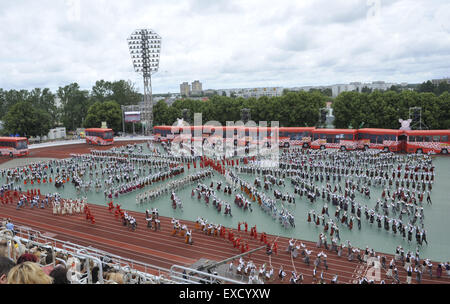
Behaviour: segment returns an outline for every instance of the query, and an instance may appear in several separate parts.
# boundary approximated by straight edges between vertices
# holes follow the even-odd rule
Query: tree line
[[[319,109],[326,106],[327,97],[317,91],[311,92],[299,91],[301,92],[286,92],[283,96],[277,97],[270,97],[264,96],[257,98],[252,97],[247,99],[240,97],[236,98],[216,95],[211,97],[206,100],[190,99],[183,99],[177,100],[170,106],[163,100],[156,103],[153,109],[155,125],[171,125],[179,118],[183,117],[183,110],[187,108],[187,118],[192,124],[194,113],[202,113],[202,122],[216,121],[225,126],[227,121],[235,122],[241,120],[241,114],[243,109],[249,109],[250,115],[250,119],[256,122],[265,121],[270,125],[271,121],[278,121],[280,126],[313,126],[319,121]]]
[[[95,83],[91,90],[82,90],[77,83],[72,83],[63,87],[59,87],[54,94],[49,88],[42,89],[38,88],[31,90],[6,90],[0,89],[0,119],[3,123],[2,135],[18,134],[22,136],[40,136],[48,134],[49,130],[60,125],[65,127],[69,132],[81,127],[100,127],[102,121],[106,121],[108,126],[118,131],[122,129],[122,114],[121,105],[131,105],[141,102],[142,96],[130,81],[121,80],[112,82],[100,80]],[[58,108],[56,103],[57,97],[61,104]]]
[[[344,92],[337,96],[332,105],[333,113],[335,117],[334,124],[336,128],[377,128],[400,129],[399,118],[406,119],[410,118],[410,108],[419,107],[421,108],[422,121],[428,129],[450,129],[450,95],[448,91],[444,92],[438,96],[434,93],[428,92],[422,93],[415,91],[404,91],[398,92],[390,90],[386,91],[376,91],[370,93]]]
[[[171,125],[183,116],[192,123],[194,113],[202,113],[202,122],[216,121],[225,126],[227,121],[240,121],[243,109],[248,109],[250,114],[249,118],[257,123],[265,120],[269,126],[271,121],[278,121],[280,126],[318,126],[320,109],[325,107],[327,101],[331,101],[335,118],[334,122],[335,128],[360,128],[365,127],[399,129],[398,118],[409,119],[409,108],[422,107],[422,120],[429,129],[450,129],[450,85],[444,82],[436,85],[428,81],[406,90],[395,86],[386,91],[343,92],[333,100],[328,91],[320,90],[293,92],[285,89],[282,96],[276,97],[243,98],[214,95],[204,100],[194,99],[180,99],[169,105],[163,100],[155,103],[153,109],[154,125]],[[138,92],[133,83],[122,80],[112,82],[100,80],[89,90],[82,90],[76,82],[57,89],[54,94],[49,88],[28,90],[0,90],[0,119],[3,123],[2,135],[17,134],[28,137],[46,135],[50,129],[60,125],[71,131],[81,127],[100,127],[102,121],[106,121],[108,126],[117,132],[122,130],[122,116],[121,105],[137,105],[142,99],[142,95]],[[131,124],[126,124],[126,131],[131,132]],[[141,128],[140,124],[136,124],[136,131],[140,132]],[[56,101],[57,97],[62,105],[57,108]]]

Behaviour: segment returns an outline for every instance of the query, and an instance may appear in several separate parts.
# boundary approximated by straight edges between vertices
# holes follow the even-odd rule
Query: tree
[[[333,104],[333,111],[335,118],[334,123],[337,128],[349,128],[350,126],[353,128],[357,128],[365,121],[365,117],[363,111],[365,107],[367,107],[366,101],[367,99],[367,94],[360,93],[356,92],[344,92],[338,95]]]
[[[112,129],[116,132],[122,130],[122,111],[120,106],[117,102],[113,101],[106,101],[102,102],[95,102],[88,110],[86,118],[84,122],[84,127],[101,127],[102,122],[105,121],[107,122],[107,126]]]
[[[169,124],[168,119],[168,107],[167,103],[163,100],[159,100],[153,107],[154,124],[157,125],[165,125]]]
[[[30,101],[33,106],[37,108],[42,110],[50,115],[50,124],[51,128],[55,127],[57,124],[60,116],[57,109],[55,102],[55,95],[47,87],[42,90],[39,88],[34,88],[29,94],[27,100]]]
[[[401,89],[399,86],[393,85],[389,88],[389,91],[393,91],[397,93],[398,93],[402,90]]]
[[[84,120],[87,114],[89,108],[92,104],[89,98],[89,92],[81,90],[77,83],[73,83],[64,87],[59,87],[56,94],[61,100],[62,107],[60,108],[61,114],[61,121],[64,126],[69,130],[75,130],[83,125]]]
[[[116,101],[120,105],[133,105],[137,104],[142,100],[142,96],[137,90],[134,86],[134,84],[130,81],[121,80],[113,82],[98,80],[92,88],[91,97],[94,102],[98,101],[103,102],[107,100],[112,100]]]
[[[450,84],[445,81],[441,81],[435,88],[434,93],[439,96],[446,92],[450,92]]]
[[[169,108],[167,112],[167,125],[172,125],[177,119],[182,117],[181,110],[173,106]]]
[[[112,94],[107,98],[110,100],[114,100],[120,105],[135,105],[139,103],[142,99],[142,95],[138,92],[134,85],[131,81],[120,80],[111,83],[110,88],[111,86]]]
[[[325,89],[317,88],[312,88],[308,91],[311,92],[309,93],[318,92],[325,96],[330,97],[332,96],[332,89],[330,88],[323,88]]]
[[[353,92],[345,92],[339,95],[333,104],[335,119],[335,126],[338,128],[346,128],[351,125],[354,128],[360,128],[363,122],[365,127],[374,128],[379,128],[398,129],[400,126],[398,122],[398,118],[408,119],[410,114],[409,112],[411,107],[420,107],[422,111],[422,121],[429,129],[448,129],[450,124],[450,105],[449,94],[447,91],[438,97],[433,93],[419,93],[416,91],[405,90],[398,93],[391,90],[383,92],[377,90],[370,94],[365,94]],[[417,122],[413,122],[412,126],[413,128],[418,126]]]
[[[110,98],[113,93],[112,87],[112,83],[108,81],[100,80],[98,82],[97,80],[95,84],[92,88],[91,93],[91,97],[94,102],[98,102],[96,101],[102,102]]]
[[[328,97],[332,97],[332,89],[330,88],[326,88],[322,90],[322,94],[323,94]]]
[[[450,129],[450,93],[447,91],[440,95],[438,99],[438,106],[439,110],[437,120],[438,120],[440,124],[439,128],[442,129]]]
[[[427,92],[429,93],[433,93],[435,89],[435,87],[433,83],[429,80],[425,82],[424,82],[418,87],[418,91],[421,93]]]
[[[34,107],[30,101],[21,101],[10,107],[7,113],[4,117],[4,129],[10,134],[18,134],[22,136],[40,136],[47,135],[51,127],[51,118],[50,114],[41,109]]]
[[[6,97],[6,91],[0,88],[0,119],[5,115],[8,109],[7,109],[8,107]]]
[[[361,89],[361,93],[371,93],[373,91],[372,88],[370,88],[366,86],[365,86]]]
[[[3,91],[0,95],[0,102],[2,103],[0,107],[1,112],[0,113],[0,120],[7,113],[9,108],[13,105],[19,102],[23,101],[28,100],[30,93],[26,90],[19,90],[21,91],[14,90],[11,90],[7,91]]]

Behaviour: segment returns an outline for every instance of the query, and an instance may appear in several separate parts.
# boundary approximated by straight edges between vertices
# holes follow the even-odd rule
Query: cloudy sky
[[[357,81],[368,82],[377,80],[416,83],[429,79],[450,76],[450,2],[446,0],[268,0],[148,0],[122,1],[100,0],[1,0],[0,5],[0,87],[6,89],[27,89],[47,87],[53,90],[76,81],[83,89],[90,89],[96,80],[132,80],[141,91],[141,79],[133,70],[126,40],[135,29],[151,28],[163,38],[159,72],[152,77],[154,93],[179,92],[179,84],[184,81],[201,80],[204,89],[275,86],[290,87],[313,85],[325,85]]]

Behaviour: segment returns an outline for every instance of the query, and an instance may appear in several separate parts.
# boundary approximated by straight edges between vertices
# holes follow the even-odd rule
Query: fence
[[[6,253],[8,257],[15,261],[22,254],[29,251],[34,245],[41,250],[40,259],[38,262],[41,266],[56,266],[56,264],[61,263],[70,268],[67,257],[72,257],[84,262],[86,272],[79,278],[71,282],[77,284],[90,284],[97,283],[101,284],[108,283],[104,277],[105,268],[111,269],[124,275],[124,283],[129,284],[202,284],[225,283],[242,283],[242,282],[204,272],[180,265],[173,265],[170,269],[164,268],[119,256],[90,246],[83,246],[67,241],[63,241],[41,233],[29,227],[21,226],[16,226],[13,232],[5,228],[0,229],[0,241],[6,240],[7,249]],[[98,266],[98,281],[94,283],[93,276],[93,267]],[[51,258],[50,262],[46,255],[50,254]]]

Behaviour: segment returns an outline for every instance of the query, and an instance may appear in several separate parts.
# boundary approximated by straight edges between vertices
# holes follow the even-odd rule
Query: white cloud
[[[20,88],[48,87],[53,89],[76,81],[87,90],[99,79],[111,80],[130,79],[141,89],[141,79],[133,71],[127,48],[126,39],[135,28],[151,28],[162,36],[162,49],[160,69],[152,78],[154,92],[178,92],[180,82],[199,79],[205,88],[223,88],[257,86],[294,86],[380,80],[393,81],[421,82],[430,78],[447,76],[450,69],[450,5],[444,0],[419,1],[353,0],[330,1],[320,0],[289,1],[285,0],[215,1],[203,0],[181,1],[113,1],[99,0],[29,1],[0,2],[0,88]],[[374,11],[377,18],[370,18]]]

